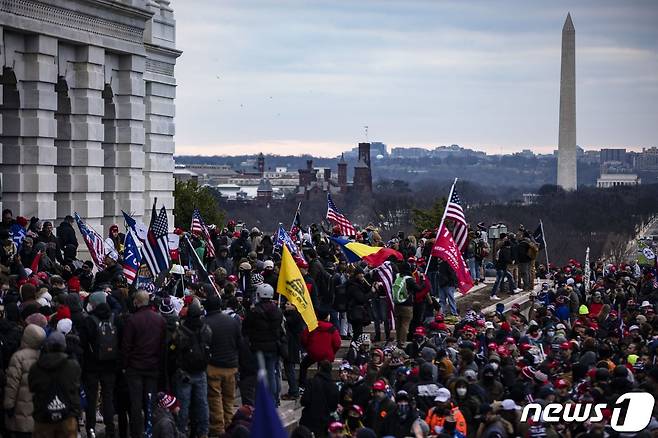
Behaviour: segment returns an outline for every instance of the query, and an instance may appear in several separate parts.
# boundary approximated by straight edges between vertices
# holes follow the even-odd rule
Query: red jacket
[[[341,345],[341,338],[339,332],[331,322],[323,321],[318,321],[318,327],[310,333],[306,327],[301,336],[302,344],[312,360],[318,362],[323,360],[334,361],[336,352],[338,351]]]
[[[422,289],[416,293],[414,301],[415,304],[420,304],[425,300],[431,289],[431,285],[429,280],[426,275],[423,282],[421,285],[419,271],[415,271],[413,274],[415,281],[420,285]]]

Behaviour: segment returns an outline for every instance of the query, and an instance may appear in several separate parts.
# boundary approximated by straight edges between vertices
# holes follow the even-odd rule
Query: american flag
[[[196,207],[193,212],[191,227],[192,234],[193,233],[202,235],[206,242],[206,255],[210,258],[215,258],[215,249],[209,232],[200,214],[199,210]]]
[[[105,265],[104,260],[107,253],[106,248],[106,244],[103,238],[90,226],[85,223],[76,212],[74,215],[77,225],[95,264],[100,269],[104,269]]]
[[[330,194],[328,192],[327,197],[328,205],[327,210],[326,219],[340,228],[341,235],[346,236],[352,236],[356,235],[356,230],[349,220],[343,215],[339,213],[332,199]]]
[[[454,222],[454,228],[453,233],[454,240],[457,246],[462,252],[466,249],[466,245],[468,236],[468,228],[463,209],[461,205],[461,200],[456,191],[453,188],[451,198],[446,207],[446,219],[452,219]]]
[[[394,306],[392,295],[392,289],[394,281],[395,274],[390,261],[386,261],[376,269],[373,271],[377,276],[382,283],[384,288],[386,292],[386,296],[388,312],[388,317],[390,321],[391,325],[391,329],[395,330],[395,320],[393,312]]]
[[[156,211],[155,202],[152,209],[152,214],[150,226],[147,233],[146,239],[143,243],[144,245],[142,249],[144,257],[154,278],[161,272],[169,268],[168,230],[168,223],[166,210],[164,205],[158,214]]]

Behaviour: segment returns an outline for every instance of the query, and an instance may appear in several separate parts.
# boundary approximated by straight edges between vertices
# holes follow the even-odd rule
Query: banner
[[[277,292],[284,296],[294,305],[301,315],[305,322],[310,332],[317,328],[318,324],[312,302],[305,281],[290,252],[287,245],[283,245],[281,265],[277,287]]]
[[[455,273],[457,277],[460,291],[465,294],[473,287],[473,281],[471,277],[461,253],[455,243],[450,232],[444,225],[438,234],[436,241],[432,250],[431,255],[439,258],[448,263]]]

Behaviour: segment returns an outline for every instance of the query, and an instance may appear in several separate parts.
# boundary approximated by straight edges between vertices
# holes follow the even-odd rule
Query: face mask
[[[183,292],[184,292],[184,296],[186,296],[190,295],[190,292],[188,288],[185,288]]]
[[[548,331],[547,333],[548,337],[553,337],[555,335],[555,331]]]
[[[490,364],[494,371],[498,370],[499,366],[497,362],[491,362]]]
[[[460,388],[456,388],[456,390],[457,394],[461,397],[465,396],[467,392],[467,388],[463,387],[458,387]]]
[[[397,408],[398,416],[402,419],[406,418],[407,417],[411,410],[411,406],[409,404],[405,403],[403,404],[399,404]]]

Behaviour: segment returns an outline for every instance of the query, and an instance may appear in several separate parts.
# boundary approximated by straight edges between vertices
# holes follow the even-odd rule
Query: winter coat
[[[6,375],[7,380],[4,399],[4,410],[14,412],[10,417],[6,411],[6,426],[9,431],[31,433],[34,427],[33,410],[33,399],[30,391],[28,378],[30,369],[38,360],[40,353],[40,348],[46,336],[44,330],[35,325],[28,325],[23,334],[20,348],[11,358]]]
[[[282,330],[281,326],[283,317],[282,313],[274,301],[266,300],[258,303],[251,309],[247,312],[243,324],[244,333],[249,337],[252,351],[261,351],[265,353],[275,353],[279,352],[278,345],[281,338]]]
[[[57,231],[56,233],[60,244],[60,248],[63,248],[67,245],[72,245],[78,248],[78,243],[76,235],[72,225],[65,221],[64,221],[57,227]]]
[[[101,271],[96,274],[94,282],[94,286],[97,288],[101,285],[106,284],[111,285],[116,280],[120,279],[123,274],[123,268],[119,263],[115,263],[115,264]]]
[[[341,345],[341,338],[339,332],[332,323],[325,321],[318,321],[318,328],[309,333],[308,328],[304,329],[301,336],[302,344],[307,352],[311,360],[315,362],[319,362],[323,360],[334,361],[336,352],[338,351]]]
[[[302,345],[301,337],[305,327],[303,319],[297,310],[287,310],[284,312],[288,349],[288,362],[293,363],[300,363],[300,356]]]
[[[301,419],[299,424],[307,427],[318,436],[322,436],[326,431],[331,418],[330,414],[336,410],[339,400],[339,392],[337,387],[330,375],[320,371],[311,380],[303,394],[301,400],[301,404],[303,407]]]
[[[208,363],[213,366],[221,368],[238,368],[239,359],[239,351],[242,339],[240,323],[236,319],[217,310],[209,312],[205,319],[205,323],[209,326],[212,331],[212,340],[210,346],[210,355]]]
[[[381,400],[372,399],[366,410],[365,417],[365,424],[373,430],[377,436],[382,436],[382,430],[384,426],[386,418],[390,416],[395,412],[397,407],[395,402],[389,398],[386,397]]]
[[[361,283],[355,279],[350,279],[347,284],[346,288],[348,299],[348,309],[347,313],[348,321],[357,323],[357,324],[370,321],[370,316],[367,307],[370,297],[370,287],[365,282]]]
[[[180,436],[177,429],[173,414],[168,410],[158,406],[153,410],[153,419],[152,438],[177,438]]]
[[[67,395],[66,400],[61,400],[69,405],[70,410],[66,418],[73,417],[77,417],[81,410],[80,399],[81,368],[75,359],[70,359],[66,353],[62,352],[49,352],[41,355],[35,365],[32,366],[29,373],[29,388],[33,395],[34,405],[35,409],[33,415],[35,422],[48,422],[47,407],[51,401],[48,397],[53,395],[48,393],[51,383],[55,378],[62,393]]]
[[[118,366],[118,360],[98,361],[96,352],[92,351],[96,348],[98,335],[98,323],[91,315],[95,316],[98,320],[102,322],[110,320],[112,314],[108,305],[103,303],[98,305],[92,312],[90,316],[84,318],[79,334],[80,338],[80,344],[83,351],[84,363],[85,371],[98,372],[111,372],[116,370]],[[117,340],[121,339],[119,329],[120,318],[114,317],[113,324],[117,331]]]
[[[165,334],[166,330],[164,318],[149,307],[145,306],[140,308],[133,314],[127,320],[122,338],[122,356],[125,368],[131,368],[141,370],[158,370],[165,350]]]

